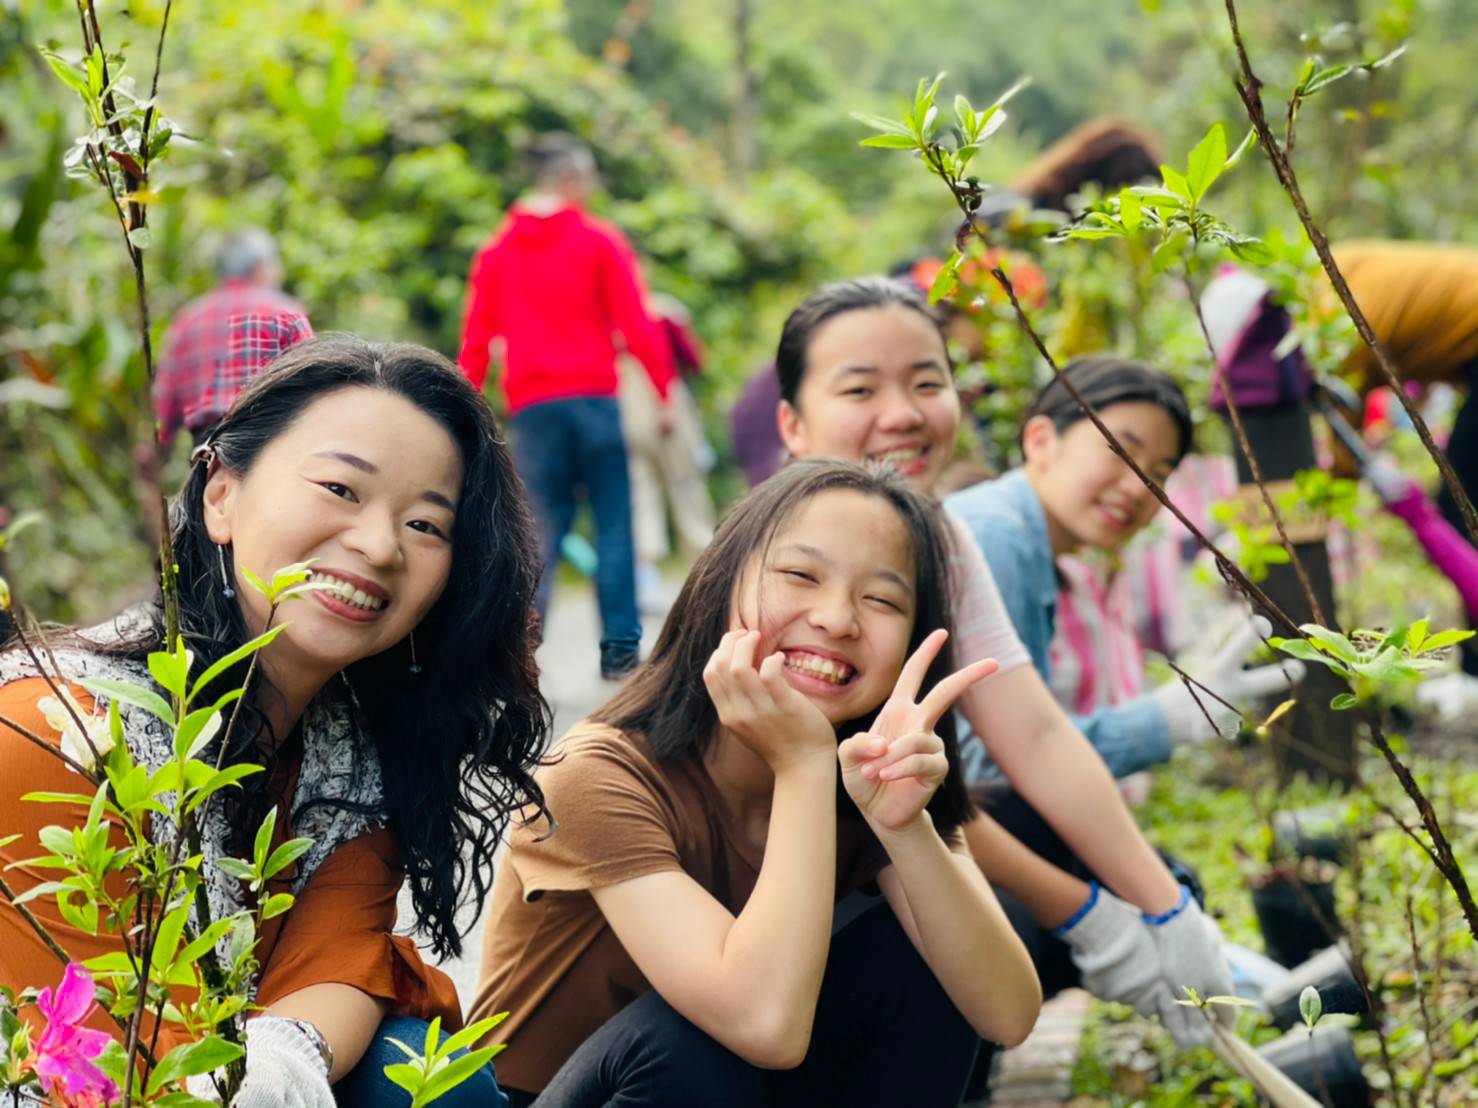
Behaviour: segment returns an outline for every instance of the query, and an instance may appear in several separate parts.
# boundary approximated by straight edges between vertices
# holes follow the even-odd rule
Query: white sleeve
[[[1031,662],[1030,656],[1018,635],[1002,600],[997,585],[980,549],[964,522],[952,513],[945,512],[950,541],[948,565],[954,624],[953,643],[956,666],[963,666],[983,658],[993,657],[999,662],[999,674]]]

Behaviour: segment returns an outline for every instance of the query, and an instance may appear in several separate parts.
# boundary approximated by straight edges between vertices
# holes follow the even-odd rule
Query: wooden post
[[[1294,774],[1303,773],[1313,778],[1352,784],[1355,778],[1354,713],[1331,711],[1330,698],[1348,690],[1342,681],[1323,666],[1311,665],[1306,678],[1297,690],[1298,704],[1286,718],[1288,727],[1275,730],[1274,745],[1281,778],[1286,783]],[[1242,408],[1241,414],[1250,445],[1268,482],[1291,478],[1297,471],[1316,467],[1309,407],[1301,403],[1273,408]],[[1316,621],[1291,565],[1272,565],[1261,587],[1297,624]],[[1332,621],[1336,609],[1328,550],[1322,538],[1295,543],[1295,549],[1309,577],[1320,606]],[[1249,485],[1253,479],[1246,459],[1236,447],[1236,462],[1239,482]]]

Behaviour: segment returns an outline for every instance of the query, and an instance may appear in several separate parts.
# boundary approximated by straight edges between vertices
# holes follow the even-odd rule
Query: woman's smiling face
[[[785,655],[784,678],[818,707],[833,725],[868,714],[890,695],[905,660],[913,626],[916,600],[914,554],[908,531],[895,509],[883,499],[852,490],[830,490],[811,497],[746,568],[736,591],[730,627],[762,631],[757,658],[780,651]]]
[[[950,461],[960,420],[960,401],[952,380],[944,342],[935,323],[914,308],[893,304],[843,312],[818,325],[806,348],[805,370],[793,405],[782,401],[779,416],[782,439],[794,457],[831,457],[855,461],[880,460],[894,464],[916,490],[928,492]]]
[[[263,449],[245,475],[217,465],[204,487],[206,526],[213,542],[231,545],[236,594],[248,628],[255,632],[266,626],[268,601],[246,583],[245,569],[266,580],[285,565],[312,559],[314,579],[329,586],[288,602],[277,619],[288,624],[271,649],[273,669],[323,681],[350,664],[382,652],[404,640],[441,596],[451,569],[453,532],[464,467],[457,445],[441,424],[397,392],[354,385],[318,396]]]

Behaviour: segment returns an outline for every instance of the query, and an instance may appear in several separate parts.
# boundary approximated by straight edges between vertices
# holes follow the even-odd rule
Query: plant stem
[[[1434,864],[1454,892],[1462,909],[1470,931],[1478,939],[1478,908],[1462,867],[1455,855],[1443,827],[1426,795],[1410,770],[1393,751],[1382,727],[1378,712],[1372,709],[1366,712],[1373,742],[1380,751],[1406,795],[1410,798],[1420,814],[1423,826],[1432,840],[1429,854]]]
[[[1360,336],[1370,350],[1382,376],[1405,410],[1428,453],[1437,465],[1447,487],[1462,515],[1470,540],[1478,546],[1478,514],[1446,455],[1437,445],[1419,409],[1405,393],[1389,355],[1356,301],[1334,257],[1323,231],[1312,218],[1287,152],[1281,148],[1271,130],[1261,100],[1261,81],[1253,72],[1238,22],[1235,0],[1224,0],[1240,69],[1240,76],[1233,81],[1261,145],[1294,209],[1337,295]]]

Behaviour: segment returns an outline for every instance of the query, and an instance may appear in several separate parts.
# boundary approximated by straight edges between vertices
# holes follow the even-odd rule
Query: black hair
[[[1173,463],[1178,464],[1193,446],[1193,423],[1186,397],[1177,382],[1167,374],[1140,362],[1111,355],[1092,355],[1074,359],[1041,389],[1026,412],[1023,423],[1037,416],[1046,416],[1060,432],[1087,416],[1063,383],[1062,377],[1068,378],[1089,405],[1099,414],[1114,404],[1138,402],[1152,403],[1165,411],[1175,425],[1178,435],[1178,448]]]
[[[464,899],[481,905],[491,884],[493,853],[513,812],[544,810],[543,794],[530,774],[549,738],[551,711],[539,689],[534,654],[537,631],[532,605],[541,567],[532,515],[505,441],[485,400],[446,357],[413,344],[369,342],[343,334],[317,336],[282,353],[246,388],[208,439],[209,452],[232,473],[248,473],[265,447],[292,424],[312,402],[336,390],[367,387],[401,395],[445,428],[461,452],[463,476],[452,540],[452,566],[443,592],[417,627],[415,650],[421,673],[410,672],[409,643],[358,661],[342,672],[381,762],[385,815],[403,856],[418,928],[438,956],[460,954],[462,933],[454,916]],[[216,578],[218,550],[206,530],[203,500],[210,465],[196,463],[172,508],[183,635],[199,672],[250,638],[238,601],[225,597]],[[259,705],[274,692],[260,684],[246,694],[248,709],[225,754],[226,764],[262,761],[274,745]],[[244,847],[274,798],[268,793],[267,773],[247,778],[230,811],[233,833]],[[163,640],[162,600],[153,630],[121,651],[140,659]],[[242,683],[246,667],[240,664],[219,681]]]
[[[776,356],[776,365],[782,399],[794,406],[807,368],[807,352],[814,333],[825,322],[844,313],[896,305],[916,311],[930,321],[938,332],[948,360],[948,343],[940,316],[908,280],[882,277],[865,277],[824,285],[805,298],[788,316],[783,326]]]
[[[821,459],[795,460],[751,491],[725,517],[714,538],[695,563],[670,612],[649,659],[641,665],[623,689],[589,718],[643,736],[656,758],[701,757],[718,732],[719,718],[702,678],[703,669],[729,628],[737,583],[756,555],[763,560],[775,535],[814,496],[832,490],[852,491],[883,500],[895,511],[909,533],[915,564],[915,614],[908,649],[911,654],[935,628],[952,628],[947,566],[950,537],[937,503],[913,491],[892,468]],[[962,825],[973,814],[961,773],[952,713],[947,712],[935,727],[946,748],[949,772],[928,806],[935,825],[943,831]],[[952,654],[948,641],[925,675],[921,696],[953,671]],[[838,740],[869,729],[877,709],[866,716],[837,726]],[[843,790],[841,811],[857,814]]]

